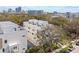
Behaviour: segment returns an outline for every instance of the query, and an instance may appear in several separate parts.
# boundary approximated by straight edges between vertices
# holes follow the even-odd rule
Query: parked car
[[[78,46],[79,46],[79,41],[75,44]]]

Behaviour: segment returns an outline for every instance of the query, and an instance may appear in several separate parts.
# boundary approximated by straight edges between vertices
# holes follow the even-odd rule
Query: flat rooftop
[[[11,32],[11,31],[15,29],[13,28],[18,28],[20,26],[10,21],[0,21],[0,33],[5,32]]]

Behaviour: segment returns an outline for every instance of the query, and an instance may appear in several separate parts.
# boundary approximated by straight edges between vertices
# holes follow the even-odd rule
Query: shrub
[[[52,46],[53,51],[54,50],[59,48],[59,46],[57,44],[53,43]]]
[[[67,47],[65,49],[64,47],[61,51],[60,49],[60,53],[68,53],[68,47]]]
[[[40,49],[40,47],[39,46],[35,46],[31,48],[30,48],[25,52],[29,53],[37,53]]]

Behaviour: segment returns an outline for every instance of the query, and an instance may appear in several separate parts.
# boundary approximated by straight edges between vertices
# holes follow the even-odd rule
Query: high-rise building
[[[9,7],[8,12],[12,12],[12,9],[10,8]]]
[[[15,10],[17,11],[15,12],[21,12],[21,7],[17,7]]]
[[[33,15],[39,14],[43,14],[44,13],[43,10],[28,10],[28,14]]]
[[[67,18],[71,18],[71,13],[70,12],[66,12],[66,16]]]
[[[59,13],[56,11],[54,11],[53,14],[55,14],[55,15]]]

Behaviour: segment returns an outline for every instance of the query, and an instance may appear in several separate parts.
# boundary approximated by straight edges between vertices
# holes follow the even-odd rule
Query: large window
[[[6,43],[7,43],[7,40],[3,41]]]
[[[14,28],[14,31],[16,31],[16,28]]]
[[[5,51],[4,47],[2,51],[5,52]]]

